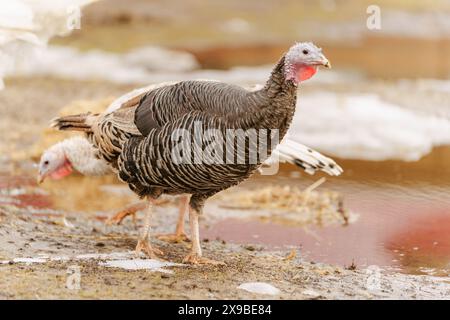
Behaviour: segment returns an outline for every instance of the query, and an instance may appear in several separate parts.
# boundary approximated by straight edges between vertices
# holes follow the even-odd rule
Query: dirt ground
[[[289,249],[273,252],[259,246],[229,244],[219,240],[203,241],[202,245],[206,256],[226,262],[226,266],[183,266],[164,267],[163,271],[147,270],[133,270],[105,267],[102,263],[125,257],[128,261],[134,259],[134,254],[126,252],[134,249],[137,233],[131,219],[122,226],[106,227],[103,222],[86,215],[65,215],[69,223],[64,223],[61,216],[56,215],[52,217],[29,213],[24,209],[3,206],[0,215],[0,259],[4,259],[0,266],[0,298],[5,299],[200,299],[259,299],[264,298],[287,299],[390,299],[394,298],[409,299],[447,299],[450,294],[450,283],[430,276],[413,276],[383,271],[376,274],[364,269],[343,268],[305,261],[298,252]],[[156,245],[166,253],[165,259],[179,264],[187,253],[189,244],[169,244],[155,240]],[[263,295],[242,290],[237,287],[246,282],[266,282],[280,289],[280,295]],[[176,210],[174,206],[166,206],[157,210],[157,231],[168,231],[169,226],[162,221],[175,220]],[[71,270],[75,268],[80,271],[80,287],[70,287]],[[21,260],[16,257],[33,257],[34,260]],[[87,253],[94,254],[90,258]]]
[[[34,169],[30,162],[16,160],[38,140],[43,128],[62,106],[70,102],[74,98],[97,99],[123,92],[130,88],[107,84],[63,81],[44,79],[8,80],[6,89],[0,93],[2,116],[0,123],[2,138],[0,143],[1,157],[0,174],[4,178],[0,184],[0,299],[7,299],[192,299],[260,299],[264,298],[285,299],[448,299],[450,295],[450,284],[446,278],[406,275],[387,270],[362,269],[357,266],[340,267],[310,262],[306,260],[297,248],[286,248],[275,251],[259,245],[226,243],[220,239],[203,240],[203,245],[205,256],[226,262],[226,266],[195,266],[181,265],[152,267],[148,269],[130,270],[123,267],[109,267],[104,264],[127,261],[127,266],[143,262],[132,253],[139,231],[130,218],[119,226],[106,226],[104,222],[107,213],[99,209],[90,213],[79,211],[63,211],[53,208],[46,203],[46,192],[33,181]],[[155,232],[167,232],[173,229],[177,212],[176,205],[170,202],[156,209],[154,225]],[[155,240],[156,245],[166,253],[165,260],[179,264],[189,249],[189,243],[171,244]],[[279,289],[280,293],[272,296],[248,292],[237,287],[246,282],[265,282]],[[70,285],[74,269],[79,273],[80,287]],[[77,206],[89,206],[89,200],[76,198]],[[210,219],[206,214],[201,224],[206,227]],[[70,196],[59,200],[69,202]],[[17,203],[11,202],[12,198],[19,199]],[[76,183],[76,179],[66,183]]]

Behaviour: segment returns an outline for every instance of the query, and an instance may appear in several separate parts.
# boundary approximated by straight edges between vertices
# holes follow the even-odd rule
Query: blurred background
[[[255,66],[273,63],[292,42],[310,39],[319,43],[333,60],[337,68],[353,70],[372,77],[390,78],[411,77],[447,78],[450,71],[448,38],[450,34],[449,1],[407,1],[397,0],[377,1],[381,16],[380,29],[369,30],[366,22],[372,11],[368,7],[374,3],[370,1],[342,1],[338,0],[300,1],[283,0],[279,1],[217,1],[180,1],[176,0],[158,1],[135,0],[126,3],[119,0],[107,0],[91,5],[83,12],[82,29],[65,38],[53,40],[53,44],[68,45],[84,51],[93,49],[122,53],[144,46],[162,46],[192,53],[202,68],[223,69],[238,66]]]
[[[450,2],[446,0],[378,0],[374,9],[371,1],[225,0],[102,0],[83,7],[79,28],[67,35],[53,37],[31,55],[27,54],[3,69],[5,87],[0,93],[0,135],[0,186],[4,190],[0,203],[92,213],[104,212],[130,201],[132,196],[123,191],[123,200],[118,199],[116,181],[75,177],[64,181],[50,182],[37,190],[14,194],[9,190],[30,185],[36,169],[32,166],[44,148],[63,137],[47,129],[48,122],[64,108],[65,112],[103,108],[115,97],[140,86],[165,81],[206,78],[244,85],[263,84],[273,65],[285,50],[296,41],[312,41],[321,47],[333,66],[332,70],[319,70],[316,77],[300,85],[298,107],[290,133],[295,139],[335,159],[345,169],[342,176],[328,179],[319,189],[337,192],[343,196],[345,209],[353,216],[349,225],[292,219],[271,220],[270,208],[264,218],[242,210],[231,215],[227,210],[215,218],[203,232],[204,236],[239,243],[255,243],[270,247],[300,246],[307,259],[348,266],[354,263],[359,266],[376,264],[409,273],[448,276],[450,268],[450,31]],[[256,189],[282,187],[305,188],[322,176],[308,176],[294,167],[285,165],[277,176],[256,176],[238,188],[252,192]],[[51,15],[32,7],[42,26],[56,22]],[[23,53],[4,38],[5,55],[16,58]],[[222,203],[219,198],[208,207],[207,215],[220,209]]]

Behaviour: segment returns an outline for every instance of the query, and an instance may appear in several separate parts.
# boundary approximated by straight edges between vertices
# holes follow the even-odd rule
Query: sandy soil
[[[42,129],[50,118],[64,105],[76,98],[95,99],[123,92],[129,88],[109,84],[72,82],[46,79],[8,81],[6,90],[0,93],[2,109],[0,150],[2,150],[1,167],[2,175],[21,177],[2,184],[1,197],[21,196],[21,192],[33,195],[25,206],[0,201],[0,298],[7,299],[81,298],[152,299],[217,299],[221,298],[330,299],[359,299],[396,298],[415,299],[430,298],[445,299],[450,297],[450,283],[443,278],[406,275],[383,270],[367,270],[352,266],[345,268],[309,262],[304,259],[299,251],[288,248],[278,251],[271,251],[265,247],[248,244],[239,245],[226,243],[220,239],[210,239],[202,243],[206,256],[227,262],[227,266],[186,266],[164,267],[164,272],[152,270],[131,270],[101,266],[101,262],[117,260],[116,254],[125,252],[126,260],[134,259],[134,255],[126,252],[134,249],[138,232],[136,227],[130,219],[120,226],[108,226],[104,225],[105,209],[88,213],[83,211],[67,212],[55,209],[46,203],[46,191],[33,184],[33,169],[28,161],[13,161],[13,155],[27,149],[38,140]],[[155,232],[167,232],[172,229],[176,218],[176,206],[170,203],[156,209]],[[237,288],[241,283],[254,281],[267,282],[281,290],[280,294],[272,296],[250,293]],[[172,244],[156,241],[157,245],[166,253],[165,260],[180,263],[189,250],[188,244]],[[67,289],[67,281],[74,266],[80,270],[81,289]],[[76,199],[81,205],[89,206],[89,200]],[[86,254],[106,254],[105,256],[79,257]],[[205,216],[202,225],[207,225],[209,217]],[[30,262],[19,258],[34,258]],[[70,197],[59,199],[68,202]],[[77,183],[74,179],[67,183]],[[17,112],[19,106],[23,112]]]

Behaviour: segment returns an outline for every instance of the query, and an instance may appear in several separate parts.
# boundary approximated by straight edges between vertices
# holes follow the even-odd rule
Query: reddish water
[[[32,186],[36,185],[36,178],[34,178],[30,176],[12,176],[8,174],[0,174],[0,189],[5,189],[21,187],[28,186]]]
[[[229,219],[222,221],[203,232],[204,237],[212,239],[219,238],[229,242],[262,244],[269,247],[298,246],[304,257],[311,260],[348,266],[354,263],[358,266],[377,265],[396,268],[404,272],[417,274],[426,273],[437,275],[450,275],[450,177],[448,168],[436,167],[435,159],[439,164],[447,153],[448,149],[437,149],[431,155],[416,163],[404,163],[392,161],[384,162],[340,161],[345,167],[353,169],[341,177],[331,179],[322,187],[340,191],[345,197],[345,207],[358,215],[360,219],[346,227],[334,226],[321,228],[308,226],[307,229],[301,227],[253,220]],[[280,177],[276,178],[277,183],[305,186],[314,180],[289,178],[290,172],[282,172]],[[261,177],[248,184],[250,187],[255,184],[274,183],[274,178]]]
[[[346,207],[360,215],[359,219],[354,223],[346,227],[338,226],[331,226],[322,228],[314,227],[302,228],[258,221],[231,219],[225,220],[217,224],[203,233],[206,238],[214,238],[218,237],[229,242],[265,244],[269,247],[298,246],[306,257],[311,260],[348,266],[354,263],[358,266],[376,265],[398,267],[402,270],[409,273],[417,273],[428,272],[427,268],[434,268],[438,275],[447,275],[449,270],[450,256],[450,209],[437,205],[405,203],[400,200],[392,200],[388,202],[381,202],[374,197],[372,204],[365,202],[370,200],[366,199],[359,201],[348,201]]]
[[[36,180],[31,176],[26,176],[16,175],[12,176],[8,175],[0,175],[0,191],[2,195],[0,198],[0,205],[11,205],[22,208],[28,207],[39,208],[47,208],[51,206],[52,202],[49,195],[34,193],[33,190],[36,186]]]

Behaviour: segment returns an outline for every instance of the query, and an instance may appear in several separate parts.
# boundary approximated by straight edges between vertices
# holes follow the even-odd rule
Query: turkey
[[[86,176],[96,176],[113,173],[112,169],[104,160],[97,158],[95,147],[85,138],[78,136],[61,141],[43,152],[39,165],[38,183],[42,183],[46,178],[55,179],[59,179],[70,174],[74,170]],[[276,165],[277,162],[290,163],[298,166],[310,174],[314,174],[317,170],[321,170],[332,176],[336,176],[342,173],[342,169],[331,159],[326,157],[315,151],[290,139],[287,134],[281,144],[276,147],[270,158],[263,163],[264,166],[269,166]],[[129,103],[132,103],[142,95],[149,91],[170,84],[168,83],[155,84],[133,90],[116,99],[106,108],[106,112],[112,112]],[[188,205],[189,197],[183,196],[180,199],[179,216],[175,233],[171,234],[156,235],[159,239],[177,243],[188,239],[184,230],[184,216]],[[120,224],[126,216],[131,215],[134,217],[137,211],[145,209],[145,202],[138,202],[130,205],[116,213],[111,218],[107,220],[107,224]],[[250,87],[249,90],[256,90],[261,87]]]
[[[76,136],[64,140],[52,146],[43,152],[39,164],[38,182],[41,183],[47,178],[56,180],[61,179],[71,174],[73,170],[85,176],[100,176],[109,174],[113,174],[113,170],[104,160],[100,159],[96,156],[96,149],[87,139],[81,136]],[[298,166],[310,174],[314,174],[317,170],[321,170],[332,176],[336,176],[342,173],[342,169],[331,159],[303,145],[291,140],[288,137],[278,145],[271,155],[262,165],[269,166],[274,165],[277,161],[283,163],[290,163]],[[175,243],[187,240],[184,229],[184,218],[188,205],[189,197],[183,195],[180,200],[179,216],[175,233],[166,235],[156,235],[160,239]],[[145,208],[145,202],[138,202],[126,207],[107,220],[107,223],[120,224],[125,217],[129,215],[135,215],[136,212]]]
[[[139,239],[136,250],[145,252],[151,257],[155,257],[160,251],[150,244],[150,225],[152,206],[157,198],[163,194],[190,194],[189,217],[192,244],[191,251],[182,261],[193,264],[220,263],[203,257],[200,242],[198,217],[202,213],[205,201],[216,193],[238,184],[251,176],[270,155],[278,143],[277,139],[283,139],[290,125],[295,109],[298,84],[312,77],[320,66],[331,67],[321,49],[309,42],[295,44],[278,61],[264,87],[260,90],[250,91],[238,86],[214,81],[185,81],[164,85],[146,92],[124,104],[117,110],[100,114],[83,114],[61,117],[54,120],[53,126],[61,130],[83,131],[98,150],[98,155],[112,165],[121,180],[127,183],[132,191],[148,201],[143,235]],[[231,135],[231,139],[222,139]]]

